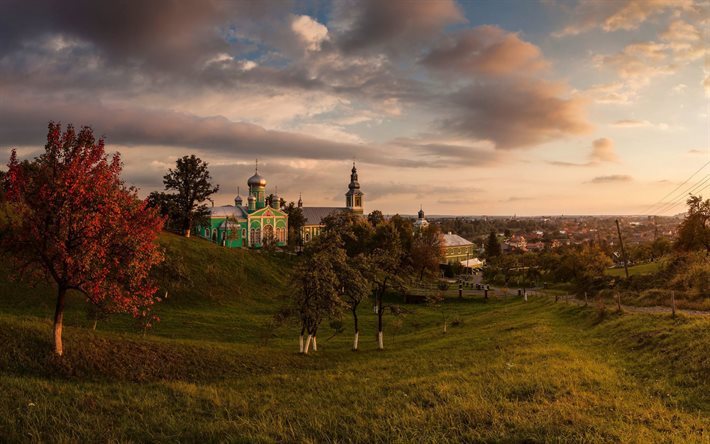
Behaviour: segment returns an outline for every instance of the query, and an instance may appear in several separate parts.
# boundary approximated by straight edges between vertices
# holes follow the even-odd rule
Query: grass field
[[[329,331],[322,331],[317,352],[309,356],[297,355],[297,327],[286,325],[272,331],[267,326],[287,290],[288,260],[270,259],[255,253],[220,249],[206,242],[164,235],[161,241],[172,253],[183,257],[194,282],[174,292],[159,312],[163,321],[144,338],[124,316],[99,323],[97,331],[92,331],[80,297],[71,300],[65,331],[65,355],[60,361],[50,356],[51,289],[45,286],[29,287],[7,282],[5,268],[0,274],[0,441],[83,441],[381,442],[570,441],[597,442],[707,442],[710,438],[710,322],[709,318],[599,313],[593,309],[553,303],[550,299],[534,298],[527,303],[516,299],[451,299],[443,305],[451,327],[443,335],[441,312],[424,306],[413,307],[414,312],[402,318],[385,317],[385,351],[376,351],[374,317],[369,306],[362,309],[361,352],[350,352],[351,334],[342,333],[327,341]]]
[[[648,262],[650,263],[641,264],[628,267],[629,274],[630,276],[637,275],[651,274],[656,273],[659,269],[659,262]],[[606,269],[605,274],[610,276],[621,277],[625,276],[625,271],[623,267],[618,267],[620,268]]]

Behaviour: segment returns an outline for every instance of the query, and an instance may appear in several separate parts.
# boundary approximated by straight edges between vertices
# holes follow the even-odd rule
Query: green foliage
[[[180,227],[181,233],[188,233],[209,214],[207,206],[202,202],[211,201],[210,196],[219,191],[219,186],[212,186],[210,173],[207,168],[209,164],[192,155],[182,157],[176,161],[176,168],[170,170],[164,177],[163,181],[166,191],[173,191],[169,200],[174,211],[170,211],[167,215],[173,215],[175,224]]]
[[[375,210],[369,214],[367,218],[368,222],[370,223],[372,227],[375,227],[381,223],[385,221],[385,219],[383,213],[379,210]]]
[[[695,196],[691,195],[687,200],[688,210],[685,218],[679,227],[678,236],[675,246],[677,250],[685,252],[699,250],[704,250],[710,257],[710,198],[703,201],[702,196]]]
[[[290,202],[285,208],[288,218],[289,235],[288,238],[288,245],[292,250],[303,245],[302,234],[302,229],[306,221],[302,209],[295,205],[294,202]]]
[[[500,243],[497,238],[495,231],[491,231],[488,237],[485,248],[486,256],[487,258],[491,258],[496,257],[501,255],[501,247]]]

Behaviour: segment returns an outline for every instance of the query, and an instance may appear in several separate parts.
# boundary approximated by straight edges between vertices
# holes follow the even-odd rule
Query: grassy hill
[[[540,297],[526,303],[518,299],[450,300],[443,305],[453,324],[443,335],[440,312],[420,305],[404,318],[385,317],[385,352],[376,351],[374,317],[368,304],[362,310],[361,352],[351,353],[349,330],[328,340],[329,330],[325,325],[317,352],[310,356],[297,355],[297,327],[286,324],[274,330],[268,325],[288,290],[289,260],[245,251],[226,250],[199,239],[185,239],[166,234],[160,237],[173,262],[168,274],[181,281],[158,311],[162,321],[143,338],[130,318],[119,316],[100,322],[93,332],[82,299],[74,294],[66,314],[65,357],[58,361],[49,354],[53,292],[47,285],[31,286],[9,282],[6,264],[0,264],[0,441],[233,441],[240,442],[307,441],[405,442],[534,441],[708,442],[710,431],[710,320],[706,317],[677,317],[635,314],[597,313],[594,309],[567,305]]]

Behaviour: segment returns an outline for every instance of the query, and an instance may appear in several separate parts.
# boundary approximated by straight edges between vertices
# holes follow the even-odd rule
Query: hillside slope
[[[67,355],[59,361],[50,355],[51,287],[29,287],[7,281],[6,267],[0,273],[0,438],[5,441],[283,441],[398,442],[541,441],[703,442],[710,432],[709,319],[609,313],[600,316],[594,309],[554,303],[544,297],[526,302],[510,299],[447,301],[443,309],[455,323],[442,335],[440,312],[420,305],[404,318],[385,317],[385,352],[376,351],[374,317],[368,306],[362,308],[362,352],[349,352],[350,337],[347,332],[328,339],[330,329],[325,326],[317,354],[298,356],[296,326],[269,327],[269,321],[283,303],[290,261],[247,251],[226,250],[200,240],[163,235],[161,242],[181,265],[169,268],[176,278],[187,271],[191,282],[172,289],[168,300],[158,309],[162,321],[144,338],[128,318],[119,316],[100,322],[97,331],[92,331],[80,297],[72,300],[65,333]]]

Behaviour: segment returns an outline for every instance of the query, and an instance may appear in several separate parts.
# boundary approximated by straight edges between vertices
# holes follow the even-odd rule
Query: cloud
[[[618,156],[615,151],[613,141],[608,138],[600,138],[593,141],[590,154],[589,155],[589,161],[583,163],[579,163],[564,161],[548,161],[547,163],[554,166],[571,167],[589,167],[598,165],[605,162],[618,162],[619,160]]]
[[[257,125],[232,121],[220,116],[203,117],[179,112],[151,110],[142,108],[112,108],[96,103],[63,101],[59,102],[41,101],[31,101],[24,97],[16,102],[7,100],[0,103],[0,143],[11,145],[29,145],[42,143],[47,121],[60,118],[66,123],[92,126],[98,134],[106,134],[108,142],[129,146],[146,145],[184,147],[217,155],[258,157],[267,156],[314,159],[338,159],[351,158],[354,152],[361,161],[387,164],[393,162],[401,166],[422,166],[427,164],[406,157],[396,160],[373,147],[361,144],[335,142],[297,133],[269,130]]]
[[[627,119],[624,119],[616,121],[611,125],[615,127],[626,128],[648,127],[652,126],[651,122],[645,120]]]
[[[593,141],[592,148],[592,152],[590,155],[590,160],[593,162],[618,162],[618,157],[614,149],[614,145],[612,140],[608,138],[600,138]]]
[[[512,149],[529,147],[569,136],[587,134],[592,128],[586,119],[585,108],[586,100],[580,97],[563,97],[567,90],[566,84],[528,79],[510,79],[486,83],[480,82],[461,89],[450,97],[447,106],[453,113],[441,120],[440,127],[442,131],[473,137],[478,139],[491,141],[497,149]]]
[[[670,10],[675,12],[693,9],[693,0],[617,0],[611,1],[581,0],[573,10],[571,23],[552,35],[559,37],[575,35],[599,28],[606,32],[637,29],[646,20],[656,17]]]
[[[322,42],[328,38],[328,31],[327,27],[310,17],[305,15],[300,15],[294,17],[291,23],[291,29],[304,43],[309,51],[315,51],[320,50]]]
[[[365,0],[360,2],[348,1],[341,2],[334,11],[335,21],[340,32],[337,40],[340,47],[347,52],[372,49],[398,53],[410,46],[415,46],[434,37],[447,25],[466,22],[466,19],[454,0],[421,1],[391,0],[384,2],[377,0]]]
[[[661,130],[667,130],[672,129],[671,125],[664,123],[653,123],[647,120],[627,119],[623,119],[615,121],[611,124],[613,127],[622,128],[653,128]]]
[[[192,63],[196,60],[211,58],[215,53],[228,51],[230,46],[225,38],[222,26],[227,20],[242,25],[259,18],[263,19],[277,11],[285,15],[284,5],[273,2],[206,2],[199,0],[188,0],[177,2],[169,0],[157,0],[142,2],[119,0],[108,2],[97,2],[90,0],[69,0],[61,2],[48,1],[28,3],[21,0],[10,0],[0,3],[0,52],[6,53],[20,47],[25,42],[44,35],[62,36],[88,42],[95,46],[104,57],[114,63],[147,65],[164,69],[177,69],[186,63]]]
[[[489,75],[506,75],[518,73],[524,73],[528,75],[532,72],[545,68],[548,64],[543,58],[540,50],[537,46],[525,41],[521,40],[517,34],[507,32],[496,26],[485,25],[465,30],[447,38],[424,57],[421,61],[425,66],[444,73],[450,73],[454,72],[466,74],[482,73]]]
[[[463,196],[473,193],[482,193],[485,191],[475,187],[453,186],[434,186],[427,184],[416,184],[397,182],[372,182],[367,184],[367,198],[371,201],[376,201],[393,196],[411,196],[418,199],[424,199],[429,200],[434,196],[446,196],[450,197]],[[414,207],[419,205],[411,205]]]
[[[639,92],[635,89],[631,88],[623,82],[609,82],[611,83],[596,84],[580,92],[583,96],[587,97],[597,103],[604,104],[620,104],[622,105],[632,103],[636,98]]]
[[[599,176],[595,177],[586,183],[598,184],[615,183],[621,183],[630,182],[634,179],[628,175],[607,175],[605,176]]]

